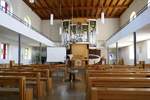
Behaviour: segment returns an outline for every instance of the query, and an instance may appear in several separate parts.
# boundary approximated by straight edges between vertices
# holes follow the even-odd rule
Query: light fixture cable
[[[61,26],[59,28],[59,33],[61,36],[62,32],[62,16],[61,9],[62,11],[61,7],[62,9],[62,4],[61,0],[59,0],[60,6],[60,13],[59,11],[60,15],[59,14],[61,21]]]

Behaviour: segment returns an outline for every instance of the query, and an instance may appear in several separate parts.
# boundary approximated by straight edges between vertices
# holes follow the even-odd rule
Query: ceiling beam
[[[127,6],[109,6],[99,7],[95,7],[91,6],[87,7],[86,6],[84,7],[75,7],[72,9],[82,9],[80,10],[85,9],[85,10],[88,9],[86,10],[93,9],[98,9],[99,10],[103,8],[104,9],[112,8],[125,9],[129,7]],[[39,8],[40,7],[36,8],[31,8],[34,10],[58,10],[60,8],[49,8],[45,7]],[[71,6],[69,7],[62,7],[61,9],[65,10],[73,8]]]

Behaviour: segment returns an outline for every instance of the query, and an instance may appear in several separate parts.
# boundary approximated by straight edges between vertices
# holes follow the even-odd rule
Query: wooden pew
[[[87,73],[87,77],[150,77],[150,73],[137,73],[139,72],[135,73],[131,73],[133,72],[129,73],[131,72],[127,73],[121,73],[117,72],[119,73]]]
[[[15,68],[11,69],[13,68],[9,69],[1,69],[1,71],[14,72],[38,72],[42,75],[41,76],[40,80],[42,81],[45,81],[46,85],[46,88],[48,92],[51,91],[52,85],[52,78],[50,76],[49,69],[39,69],[33,68],[35,69],[29,68],[24,68],[20,67],[22,68]]]
[[[96,88],[98,87],[93,87],[91,90],[91,99],[89,100],[148,100],[150,97],[150,88],[104,88],[102,87],[98,88],[100,87]]]
[[[44,84],[41,80],[40,82],[41,76],[39,72],[38,73],[36,72],[0,72],[0,76],[22,76],[26,77],[26,82],[27,86],[29,86],[33,88],[34,89],[34,93],[39,100],[40,98],[40,97],[44,96]]]
[[[89,87],[96,86],[100,86],[115,87],[119,87],[119,84],[122,88],[122,86],[127,87],[141,87],[139,86],[146,87],[150,87],[150,78],[140,77],[89,77],[88,79]]]
[[[32,98],[33,92],[32,94],[32,89],[27,89],[26,86],[26,78],[21,76],[0,76],[0,87],[1,85],[0,93],[1,97],[3,95],[9,96],[9,94],[14,93],[12,94],[16,93],[18,94],[19,92],[19,100],[32,100],[33,96]],[[15,89],[13,88],[16,87]],[[9,89],[8,87],[9,85]]]
[[[149,88],[150,90],[150,84],[149,86],[150,82],[150,78],[136,77],[89,77],[88,80],[87,94],[88,98],[90,98],[92,93],[91,88],[95,87],[98,88],[96,87],[102,88],[102,87],[107,89],[108,88],[136,88],[134,89],[139,88]]]

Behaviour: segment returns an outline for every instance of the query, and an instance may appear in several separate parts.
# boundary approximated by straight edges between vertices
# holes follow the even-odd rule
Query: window
[[[134,59],[134,50],[133,45],[129,47],[129,59],[132,59],[130,60]]]
[[[150,59],[150,40],[148,40],[147,43],[147,58]]]
[[[8,49],[7,44],[0,43],[0,55],[1,59],[7,59],[7,47]]]
[[[31,20],[29,16],[26,16],[24,19],[26,26],[31,27]]]
[[[25,48],[24,55],[24,59],[26,60],[30,60],[31,58],[31,52],[30,48]]]
[[[12,8],[10,4],[11,3],[9,3],[5,0],[0,0],[0,4],[2,8],[5,13],[12,13]]]
[[[150,0],[148,0],[148,7],[150,7]]]
[[[136,17],[136,13],[137,12],[133,11],[130,16],[130,21],[134,20]]]

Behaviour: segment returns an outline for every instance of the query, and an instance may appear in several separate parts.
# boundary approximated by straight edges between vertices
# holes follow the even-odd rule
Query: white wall
[[[148,3],[148,0],[134,0],[127,10],[121,15],[120,20],[120,26],[124,25],[130,18],[131,13],[134,11],[137,13]]]
[[[106,18],[105,20],[105,24],[102,24],[100,19],[97,19],[97,40],[104,40],[108,39],[111,35],[117,31],[118,28],[119,30],[119,18]]]
[[[61,20],[54,20],[54,25],[50,25],[50,21],[48,20],[42,20],[41,29],[42,29],[42,33],[43,33],[47,36],[53,41],[56,42],[61,42],[61,35],[59,35],[59,28],[61,25]]]
[[[129,46],[121,48],[120,47],[118,54],[120,59],[122,59],[123,57],[124,63],[124,64],[133,65],[134,64],[134,60],[133,59],[129,59]]]
[[[38,18],[38,15],[33,12],[23,1],[24,0],[9,0],[9,2],[11,2],[13,10],[13,13],[19,17],[20,18],[24,20],[24,17],[29,16],[31,20],[32,26],[33,26],[39,31],[41,31],[41,20],[39,16]]]
[[[143,41],[138,43],[137,44],[137,64],[138,62],[138,61],[143,60],[146,62],[144,63],[150,63],[150,59],[147,58],[147,51],[148,53],[147,48],[147,41]],[[124,59],[124,63],[127,64],[134,64],[134,63],[133,59],[129,59],[129,46],[121,48],[119,50],[119,58],[123,58]]]
[[[105,24],[103,24],[101,23],[101,19],[97,19],[97,47],[101,49],[102,56],[106,58],[107,58],[107,48],[105,46],[106,40],[114,33],[119,29],[119,18],[106,18],[105,20]]]
[[[6,64],[4,63],[9,63],[10,60],[14,60],[16,64],[17,62],[18,64],[18,47],[17,43],[15,44],[8,44],[8,49],[7,53],[8,51],[7,59],[5,59],[5,60],[0,58],[0,64],[4,64],[2,63]],[[31,50],[31,46],[26,45],[22,45],[21,50],[21,63],[24,64],[31,64],[32,62],[32,58],[27,60],[25,59],[24,58],[24,52],[25,48],[30,48]],[[34,52],[33,50],[32,52]]]

